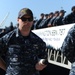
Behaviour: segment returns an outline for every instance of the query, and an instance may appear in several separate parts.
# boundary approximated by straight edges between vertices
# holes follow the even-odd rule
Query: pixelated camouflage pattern
[[[72,64],[72,68],[71,66],[72,70],[71,68],[70,73],[69,75],[75,75],[75,24],[69,31],[62,45],[61,50],[67,58]]]
[[[39,72],[35,69],[35,65],[38,61],[38,58],[45,59],[47,59],[47,52],[45,51],[46,47],[46,44],[41,40],[43,39],[41,39],[33,33],[31,32],[29,36],[26,37],[22,36],[18,30],[19,29],[15,29],[15,30],[7,34],[0,39],[0,47],[1,45],[0,49],[1,54],[2,56],[1,52],[2,53],[5,54],[6,57],[7,67],[6,75],[39,75]]]

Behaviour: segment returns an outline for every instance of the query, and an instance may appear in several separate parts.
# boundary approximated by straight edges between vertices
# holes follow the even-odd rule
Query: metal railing
[[[67,60],[66,56],[64,56],[62,52],[58,50],[48,49],[47,47],[48,55],[48,62],[55,65],[59,66],[64,68],[71,69],[71,63]]]

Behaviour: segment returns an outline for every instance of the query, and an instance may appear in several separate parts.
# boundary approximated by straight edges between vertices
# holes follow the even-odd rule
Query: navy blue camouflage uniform
[[[72,68],[71,66],[72,70],[71,68],[70,73],[69,75],[75,75],[75,25],[69,30],[68,34],[65,39],[61,48],[61,50],[67,58],[72,64]]]
[[[64,21],[63,19],[64,24],[68,24],[75,23],[75,13],[71,12],[73,13],[71,13],[66,16],[65,15]]]
[[[16,29],[12,31],[7,34],[1,38],[0,39],[0,55],[2,56],[4,53],[6,58],[5,60],[7,65],[6,75],[39,75],[39,72],[35,69],[35,65],[38,61],[38,58],[43,59],[47,59],[47,53],[45,49],[46,49],[46,44],[41,40],[43,39],[41,39],[36,35],[32,32],[28,35],[30,36],[25,37],[21,35],[19,30],[17,29]]]

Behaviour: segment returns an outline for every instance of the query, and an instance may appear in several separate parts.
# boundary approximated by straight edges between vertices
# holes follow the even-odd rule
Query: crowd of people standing
[[[39,19],[35,21],[34,22],[32,30],[33,29],[37,29],[49,27],[58,26],[68,24],[75,23],[75,7],[74,5],[71,9],[71,13],[70,13],[65,16],[66,11],[64,10],[57,11],[53,12],[51,12],[48,14],[41,13],[40,15],[40,19]]]

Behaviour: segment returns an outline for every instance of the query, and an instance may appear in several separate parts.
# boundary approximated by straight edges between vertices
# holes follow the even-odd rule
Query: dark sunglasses
[[[28,18],[22,17],[21,20],[24,21],[29,21],[29,22],[33,21],[33,18]]]

